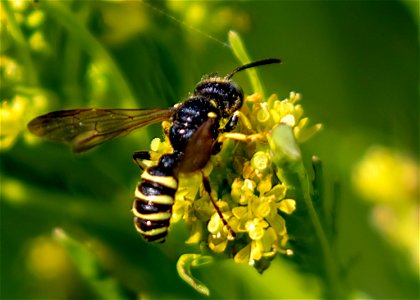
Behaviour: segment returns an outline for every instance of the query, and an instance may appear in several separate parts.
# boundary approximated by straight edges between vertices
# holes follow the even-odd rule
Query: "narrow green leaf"
[[[177,265],[177,270],[180,277],[193,288],[198,292],[204,295],[209,296],[210,292],[208,288],[201,282],[195,278],[193,276],[191,272],[191,267],[198,267],[203,265],[208,264],[214,261],[214,258],[210,256],[203,256],[199,254],[182,254],[178,260]]]
[[[244,64],[249,63],[251,60],[238,34],[234,31],[230,31],[228,36],[230,45],[234,54],[241,63]],[[264,99],[264,94],[262,85],[258,77],[257,72],[254,68],[250,68],[246,70],[252,86],[253,92],[258,93]]]

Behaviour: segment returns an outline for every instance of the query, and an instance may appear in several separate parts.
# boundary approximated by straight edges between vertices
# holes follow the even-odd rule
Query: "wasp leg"
[[[213,146],[212,149],[212,150],[211,154],[214,155],[215,155],[220,152],[223,144],[224,143],[216,141]]]
[[[248,118],[248,117],[239,111],[236,111],[223,128],[219,129],[220,134],[226,134],[234,129],[235,129],[236,125],[238,125],[238,121],[241,120],[242,125],[249,130],[253,129],[252,128],[251,123]],[[219,138],[219,141],[215,142],[212,149],[211,154],[214,155],[220,152],[221,148],[222,150],[223,141],[229,139],[230,137],[225,138],[227,139]],[[241,138],[235,138],[235,140],[245,141],[249,141],[243,137]]]
[[[235,112],[232,116],[228,121],[224,127],[218,131],[221,133],[231,132],[237,125],[239,120],[241,120],[241,124],[247,129],[252,131],[252,127],[250,122],[247,116],[243,114],[243,113],[239,111],[235,111]]]
[[[224,127],[224,128],[221,129],[220,132],[223,133],[232,131],[237,125],[239,119],[238,114],[239,116],[239,111],[236,111],[228,121]]]
[[[150,154],[148,151],[138,151],[133,153],[133,157],[134,163],[136,163],[139,167],[141,170],[145,170],[147,167],[143,162],[143,160],[149,160],[151,159]]]
[[[220,136],[219,141],[217,142],[222,143],[226,140],[230,139],[242,142],[251,142],[263,139],[265,137],[265,133],[264,132],[253,134],[246,134],[235,132],[228,132],[230,133],[225,133]]]
[[[222,134],[225,134],[230,132],[234,130],[237,125],[239,120],[241,120],[241,124],[248,130],[253,131],[252,126],[247,116],[242,113],[243,112],[237,111],[236,111],[228,121],[224,127],[218,131]],[[244,138],[242,138],[238,140],[244,140]],[[241,135],[245,136],[245,133]]]
[[[230,236],[227,238],[230,240],[234,239],[236,236],[236,234],[232,229],[224,217],[221,211],[216,202],[213,198],[211,194],[211,188],[209,180],[202,172],[202,176],[203,184],[205,190],[208,194],[212,203],[215,208],[217,213],[222,221],[224,225],[228,229]]]

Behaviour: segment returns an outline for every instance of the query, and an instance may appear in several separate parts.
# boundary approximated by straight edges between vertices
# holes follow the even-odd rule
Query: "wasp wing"
[[[69,144],[74,152],[83,152],[112,139],[127,134],[136,129],[161,121],[169,119],[172,113],[172,109],[75,109],[73,110],[67,110],[51,112],[33,119],[28,125],[28,129],[35,135],[46,138],[52,141]]]

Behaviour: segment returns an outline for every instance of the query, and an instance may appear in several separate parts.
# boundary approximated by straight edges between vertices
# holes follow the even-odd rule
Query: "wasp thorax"
[[[217,105],[222,117],[225,118],[231,116],[233,113],[241,108],[243,103],[243,91],[236,83],[229,79],[221,78],[223,77],[212,77],[203,80],[198,83],[194,91],[194,95],[199,95],[215,101]]]

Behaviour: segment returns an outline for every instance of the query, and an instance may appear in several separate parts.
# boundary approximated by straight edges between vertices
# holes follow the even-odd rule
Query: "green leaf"
[[[193,288],[198,292],[204,295],[209,296],[210,292],[208,288],[201,282],[195,278],[193,276],[191,272],[191,267],[197,267],[214,262],[214,258],[210,256],[203,256],[199,254],[182,254],[178,260],[177,265],[177,270],[180,277]]]
[[[249,63],[251,60],[238,34],[234,31],[230,31],[228,36],[230,45],[234,54],[242,64]],[[264,93],[262,85],[258,77],[257,72],[254,68],[250,68],[246,70],[250,81],[252,86],[252,88],[254,93],[258,93],[264,99]]]

